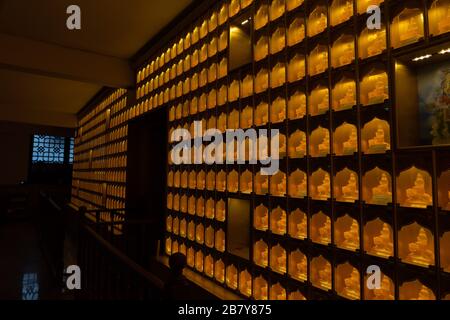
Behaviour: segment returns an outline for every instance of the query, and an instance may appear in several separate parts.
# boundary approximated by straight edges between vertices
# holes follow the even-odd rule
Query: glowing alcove
[[[255,61],[259,61],[263,59],[268,55],[269,51],[269,43],[268,36],[262,35],[256,41],[254,45],[254,59]]]
[[[165,245],[165,250],[167,255],[171,255],[172,253],[172,242],[171,238],[166,238]]]
[[[220,52],[224,50],[228,47],[228,32],[229,31],[226,30],[222,31],[219,37],[218,47],[218,51]]]
[[[308,64],[308,71],[310,76],[312,76],[325,72],[328,68],[328,46],[320,44],[319,44],[309,53]]]
[[[304,0],[286,0],[286,7],[287,11],[291,11],[298,7],[304,3]]]
[[[404,8],[393,20],[391,24],[391,43],[394,49],[411,44],[418,41],[420,38],[424,37],[424,19],[422,10],[418,8]]]
[[[340,81],[336,83],[332,91],[332,106],[334,111],[339,111],[351,109],[356,103],[356,84],[353,78],[342,77]]]
[[[228,175],[227,178],[227,190],[230,192],[238,192],[238,187],[239,175],[237,171],[233,169]]]
[[[307,280],[308,264],[307,258],[305,254],[304,254],[299,250],[297,249],[296,251],[292,251],[289,256],[289,276],[297,280],[301,281],[305,281]]]
[[[398,234],[398,254],[400,259],[404,262],[416,265],[428,267],[435,264],[434,237],[429,229],[415,222],[413,223],[402,227]]]
[[[450,273],[450,231],[444,232],[440,239],[440,264],[444,271]]]
[[[288,68],[288,82],[294,82],[302,79],[305,77],[306,69],[306,63],[305,58],[303,55],[299,54],[295,54],[289,61]]]
[[[167,216],[166,221],[166,231],[171,232],[172,232],[172,226],[173,218],[171,216]]]
[[[383,0],[357,0],[358,15],[359,14],[365,14],[369,6],[375,5],[379,5],[385,1]]]
[[[218,172],[216,176],[216,190],[221,192],[225,191],[226,187],[226,172],[223,170],[222,170]]]
[[[184,238],[186,237],[187,231],[187,223],[185,219],[181,219],[180,221],[179,228],[179,235]]]
[[[277,96],[272,102],[270,110],[270,118],[272,123],[278,123],[284,121],[286,118],[286,100],[281,96]]]
[[[283,50],[286,44],[286,39],[285,28],[281,26],[274,30],[270,36],[269,50],[270,54],[275,54]]]
[[[364,125],[361,134],[361,144],[362,150],[365,154],[369,154],[384,153],[391,149],[390,138],[390,128],[389,124],[386,120],[382,120],[375,117],[375,118],[370,121]]]
[[[360,94],[361,104],[365,106],[384,102],[386,100],[389,98],[388,79],[387,73],[383,70],[378,68],[373,68],[364,76],[360,84]]]
[[[289,154],[288,152],[289,158],[295,159],[298,158],[303,158],[306,154],[306,133],[297,129],[296,131],[292,133],[289,137],[288,146],[289,144]]]
[[[367,27],[361,33],[358,40],[359,52],[359,57],[362,59],[366,59],[373,56],[380,54],[387,48],[386,41],[386,28],[383,24],[380,29],[369,30]]]
[[[214,233],[215,235],[214,229],[212,226],[208,226],[205,231],[205,245],[210,248],[213,248],[215,243],[214,242]]]
[[[364,289],[364,294],[365,300],[395,300],[395,286],[391,278],[381,272],[381,277],[380,288],[370,289],[365,284]],[[369,275],[366,275],[364,279],[364,283],[367,283]]]
[[[217,122],[217,129],[222,132],[222,133],[226,131],[227,127],[227,116],[225,112],[222,112],[219,116]]]
[[[225,232],[221,229],[219,229],[215,234],[215,247],[218,251],[223,252],[225,251]]]
[[[186,245],[182,243],[183,244],[180,244],[179,248],[179,252],[185,255],[186,257],[187,253],[187,250]]]
[[[309,143],[310,141],[309,148],[310,148],[309,152],[312,157],[324,157],[330,153],[330,134],[328,129],[327,129],[320,126],[311,132]]]
[[[447,170],[441,174],[438,179],[438,199],[439,207],[443,210],[445,210],[450,211],[450,170]]]
[[[278,244],[275,246],[271,247],[270,252],[270,268],[274,271],[278,273],[285,274],[287,270],[286,266],[287,262],[286,250],[281,246]]]
[[[298,169],[297,170],[291,173],[289,177],[289,195],[290,197],[299,198],[303,198],[307,196],[307,178],[306,173]]]
[[[197,189],[199,190],[203,190],[205,189],[206,177],[205,171],[202,170],[198,172],[197,177]]]
[[[310,264],[310,280],[313,286],[317,287],[324,290],[331,290],[332,286],[332,274],[331,263],[321,255],[320,256],[312,258]]]
[[[392,203],[392,180],[391,176],[388,172],[377,167],[365,173],[362,179],[363,200],[368,204],[385,205]]]
[[[432,180],[431,176],[427,171],[419,169],[414,166],[412,167],[400,173],[400,174],[397,178],[397,184],[396,188],[397,192],[397,201],[400,206],[416,208],[424,208],[433,205],[432,190]]]
[[[354,202],[359,200],[358,174],[355,172],[347,168],[345,168],[338,172],[334,178],[334,196],[337,201],[344,202]]]
[[[301,301],[306,300],[306,297],[299,291],[296,291],[289,293],[288,300],[295,301]]]
[[[275,234],[281,235],[285,235],[287,231],[286,228],[287,224],[287,220],[286,211],[280,207],[279,206],[271,210],[270,217],[270,230]]]
[[[254,245],[254,252],[253,259],[254,263],[262,267],[267,267],[268,265],[268,245],[262,240],[258,240]]]
[[[269,73],[267,69],[266,68],[262,68],[257,72],[255,80],[255,93],[259,93],[263,92],[267,90],[269,86]]]
[[[183,213],[187,213],[188,209],[188,202],[187,204],[188,200],[187,195],[183,195],[181,198],[180,205],[180,211]]]
[[[269,221],[268,210],[262,203],[254,209],[254,220],[253,224],[255,229],[262,231],[264,231],[268,230]]]
[[[214,279],[220,283],[224,283],[225,281],[225,267],[223,261],[220,259],[216,261],[214,267]]]
[[[312,116],[320,115],[326,113],[329,109],[330,106],[329,101],[329,91],[328,87],[322,85],[318,85],[310,92],[309,99],[309,114]]]
[[[282,86],[286,81],[286,67],[284,62],[277,62],[279,63],[275,64],[271,70],[270,77],[270,87],[272,88],[276,88]]]
[[[321,4],[314,8],[314,9],[310,14],[308,20],[308,37],[312,37],[320,33],[326,29],[328,21],[327,16],[327,9],[326,5],[321,5]]]
[[[267,300],[268,298],[268,284],[266,280],[261,276],[255,278],[253,285],[253,296],[255,300]]]
[[[231,102],[235,101],[239,98],[240,92],[240,85],[239,81],[235,79],[236,80],[233,80],[229,86],[228,95],[228,100]]]
[[[187,250],[187,265],[192,268],[195,266],[195,252],[194,248],[190,247]]]
[[[204,260],[203,256],[204,256],[202,251],[200,250],[198,250],[195,254],[195,267],[197,271],[202,272],[203,272],[204,266]]]
[[[179,211],[180,207],[180,198],[179,194],[175,194],[174,197],[173,206],[173,210],[175,211]]]
[[[331,243],[331,221],[330,217],[321,211],[311,216],[310,227],[310,236],[312,241],[316,243],[327,245]]]
[[[357,129],[355,125],[344,122],[343,124],[336,128],[333,138],[334,138],[333,143],[333,150],[334,154],[338,156],[351,155],[358,151],[358,142]]]
[[[251,274],[246,270],[244,270],[239,273],[239,292],[248,297],[250,297],[252,293],[252,279]]]
[[[340,248],[349,250],[354,251],[360,248],[360,234],[359,225],[358,221],[347,214],[338,218],[334,224],[334,242],[336,246]]]
[[[203,244],[204,242],[204,234],[205,236],[204,228],[202,224],[198,224],[196,227],[196,242],[200,244]]]
[[[209,255],[205,257],[204,266],[204,272],[208,277],[213,278],[214,276],[214,263],[213,259],[211,255]]]
[[[258,126],[262,126],[267,124],[268,123],[269,115],[269,108],[267,102],[263,101],[261,101],[257,106],[255,112],[255,125]]]
[[[286,174],[282,171],[278,171],[275,175],[271,176],[270,181],[270,194],[273,196],[285,196],[286,194]]]
[[[189,188],[191,189],[195,189],[197,184],[197,180],[196,179],[197,175],[195,171],[194,170],[189,173]]]
[[[354,300],[358,300],[361,298],[360,291],[361,282],[360,278],[360,274],[358,270],[353,266],[347,262],[336,266],[335,274],[335,284],[336,292],[341,296],[350,299]]]
[[[243,108],[240,114],[240,128],[246,129],[252,127],[253,125],[253,108],[250,106],[245,106],[247,107]]]
[[[171,193],[170,192],[167,196],[167,207],[168,209],[172,209],[173,207],[173,194]]]
[[[270,5],[269,12],[269,17],[270,21],[273,21],[280,17],[284,14],[285,10],[285,0],[272,0]]]
[[[219,64],[218,73],[218,77],[219,79],[227,75],[228,71],[228,61],[226,57],[222,58]]]
[[[416,279],[411,281],[405,282],[399,287],[399,300],[436,300],[436,297],[433,291],[419,280]]]
[[[386,258],[390,257],[394,255],[393,238],[394,240],[392,226],[378,218],[377,218],[366,223],[364,227],[364,249],[368,254],[380,257]]]
[[[226,269],[226,285],[230,288],[236,290],[238,286],[238,280],[237,282],[238,276],[237,268],[233,265],[229,265]]]
[[[225,221],[226,212],[225,201],[221,199],[218,201],[216,201],[215,215],[215,219],[218,221]]]
[[[252,181],[253,177],[252,172],[248,171],[250,170],[245,170],[240,176],[240,192],[245,193],[251,193],[253,190],[253,183]]]
[[[257,9],[254,18],[254,29],[257,30],[263,27],[267,24],[269,19],[269,15],[268,13],[269,9],[267,4],[261,4]]]
[[[434,36],[440,35],[450,31],[450,0],[435,0],[432,4],[429,13],[429,20],[430,34]]]
[[[320,168],[314,172],[313,172],[309,180],[309,189],[310,197],[314,200],[328,200],[331,196],[331,181],[329,173]]]
[[[211,170],[209,172],[208,170],[206,181],[206,189],[210,191],[216,190],[215,189],[215,182],[216,178],[215,175],[215,171]]]
[[[206,212],[205,214],[206,218],[210,219],[214,219],[215,202],[213,198],[208,198],[210,199],[206,200]]]
[[[353,35],[343,34],[335,40],[332,46],[331,51],[331,63],[333,68],[337,68],[352,63],[355,58],[355,48],[354,39]]]
[[[180,171],[176,171],[174,175],[174,186],[175,188],[179,188],[180,186],[180,179],[181,179],[180,175]]]
[[[293,120],[303,118],[306,114],[306,96],[304,92],[297,90],[289,97],[288,106],[288,116],[290,120]]]
[[[205,206],[204,198],[203,197],[199,197],[197,200],[196,207],[196,212],[197,216],[202,217],[204,216]]]
[[[302,42],[305,37],[305,24],[304,19],[303,19],[299,17],[295,17],[291,22],[288,27],[287,34],[287,44],[288,46],[292,46],[298,43]]]
[[[231,0],[229,5],[228,16],[231,17],[235,16],[240,10],[240,0]]]
[[[330,21],[331,26],[335,26],[344,22],[348,20],[353,16],[354,12],[353,0],[334,0],[331,5],[330,10],[331,8]]]
[[[254,186],[255,188],[254,190],[256,194],[263,195],[267,194],[269,191],[269,179],[267,175],[263,175],[258,171],[255,176]]]
[[[286,295],[286,291],[283,286],[282,287],[279,283],[275,283],[277,284],[272,285],[270,289],[270,300],[286,300],[287,296]]]
[[[289,215],[289,235],[294,238],[299,239],[306,239],[307,237],[307,221],[308,221],[306,213],[304,212],[299,209],[294,209]]]

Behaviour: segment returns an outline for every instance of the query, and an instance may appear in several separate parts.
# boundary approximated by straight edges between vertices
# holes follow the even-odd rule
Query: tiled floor
[[[19,221],[15,222],[0,223],[0,300],[53,300],[60,299],[62,296],[58,289],[39,248],[37,232],[32,223],[28,221]]]

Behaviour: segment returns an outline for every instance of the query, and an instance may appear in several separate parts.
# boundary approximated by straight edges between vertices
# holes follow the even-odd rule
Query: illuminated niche
[[[334,196],[337,201],[344,202],[354,202],[359,200],[358,174],[355,172],[347,168],[345,168],[338,172],[334,178]]]
[[[263,59],[268,56],[269,50],[269,41],[267,36],[263,35],[259,37],[254,45],[254,59],[255,61],[259,61]]]
[[[438,181],[438,199],[439,207],[443,210],[450,211],[450,169],[445,171],[439,176]]]
[[[268,5],[266,4],[261,4],[257,9],[254,18],[254,29],[257,30],[258,30],[263,27],[268,23],[269,19],[268,9]]]
[[[270,179],[270,194],[273,196],[280,196],[282,197],[286,195],[286,174],[282,171],[278,171],[276,174],[271,176]]]
[[[330,217],[321,211],[311,216],[310,227],[310,236],[312,241],[320,244],[327,245],[331,243],[331,221]]]
[[[429,10],[429,19],[430,35],[437,36],[443,34],[450,31],[450,0],[435,0],[432,4]]]
[[[268,284],[266,280],[261,276],[255,278],[253,286],[253,296],[255,300],[267,300],[268,298]]]
[[[288,146],[289,144],[289,154],[288,152],[289,158],[293,159],[302,158],[306,155],[306,133],[297,129],[296,131],[292,133],[289,137]]]
[[[195,252],[194,248],[190,247],[187,250],[187,265],[192,268],[196,267],[195,266]]]
[[[429,229],[415,222],[401,228],[398,235],[398,254],[400,259],[404,262],[416,265],[427,267],[435,264],[434,241],[434,237]]]
[[[181,219],[183,220],[180,220],[179,229],[179,235],[184,238],[186,237],[187,233],[187,223],[185,219]]]
[[[255,79],[255,94],[263,92],[267,90],[269,86],[269,73],[267,69],[265,68],[261,68],[257,73]]]
[[[252,181],[253,177],[252,172],[251,172],[247,169],[241,174],[240,179],[240,192],[249,194],[250,193],[253,191],[253,183]]]
[[[305,24],[304,19],[297,17],[291,21],[291,22],[288,27],[287,34],[287,45],[289,46],[293,46],[303,41],[305,37]]]
[[[338,218],[334,224],[334,242],[337,247],[348,250],[355,251],[360,248],[360,237],[359,224],[357,220],[352,218],[350,215],[346,214]]]
[[[333,68],[338,68],[342,66],[347,65],[351,63],[355,60],[355,51],[354,36],[347,34],[343,34],[337,38],[334,42],[331,49],[331,62]]]
[[[348,20],[353,16],[354,12],[353,0],[334,0],[331,5],[330,23],[333,27],[344,22]]]
[[[320,44],[319,44],[309,53],[308,64],[308,71],[310,76],[312,76],[325,72],[328,68],[329,67],[328,62],[328,46]]]
[[[381,279],[380,288],[370,289],[369,290],[368,286],[364,286],[364,294],[365,300],[395,300],[395,286],[391,278],[385,274],[381,273]],[[366,283],[367,283],[369,275],[366,275],[364,281]]]
[[[225,251],[225,232],[221,229],[219,229],[215,234],[215,247],[218,251],[223,252]]]
[[[325,258],[321,254],[320,256],[312,258],[310,264],[310,280],[313,286],[325,290],[331,290],[332,286],[332,270],[330,262]]]
[[[202,224],[198,224],[196,227],[196,234],[195,238],[197,243],[202,244],[204,243],[204,228]]]
[[[369,6],[376,5],[380,6],[379,5],[385,1],[383,0],[357,0],[358,14],[362,14],[366,13]]]
[[[433,291],[419,280],[416,279],[411,281],[405,282],[399,287],[399,300],[436,300],[436,297]]]
[[[308,265],[308,261],[306,255],[301,252],[301,251],[297,249],[296,251],[292,251],[289,256],[289,276],[297,280],[302,281],[302,282],[307,280]]]
[[[271,247],[270,252],[270,268],[274,271],[281,274],[285,274],[286,272],[286,266],[287,262],[286,251],[283,247],[278,244],[275,246]]]
[[[221,199],[220,200],[216,202],[215,215],[215,219],[218,221],[225,221],[226,213],[225,201]]]
[[[257,106],[255,112],[255,125],[258,126],[263,126],[267,124],[269,119],[269,107],[267,102],[263,101],[261,101]]]
[[[432,188],[432,180],[431,176],[427,171],[419,169],[414,166],[400,173],[397,179],[397,201],[399,205],[403,207],[422,208],[426,208],[433,205]]]
[[[238,177],[239,175],[237,171],[233,169],[228,175],[227,178],[227,188],[228,192],[234,192],[234,193],[238,192],[238,183],[239,179]]]
[[[324,114],[329,110],[329,90],[326,86],[319,84],[310,92],[309,99],[309,110],[308,110],[310,115],[313,116]]]
[[[286,0],[286,7],[287,11],[291,11],[298,7],[304,3],[304,0]]]
[[[270,39],[270,43],[269,48],[270,54],[275,54],[281,51],[285,48],[286,44],[286,35],[285,28],[280,26],[271,34]]]
[[[255,188],[254,190],[256,194],[260,195],[264,195],[268,193],[269,191],[269,179],[267,175],[263,175],[258,171],[256,175],[255,174],[255,178],[254,185],[255,183]]]
[[[272,0],[270,6],[269,13],[269,17],[270,21],[273,21],[277,19],[283,15],[285,11],[285,0]]]
[[[365,173],[362,179],[362,183],[363,199],[366,203],[370,204],[381,205],[387,205],[392,202],[392,180],[391,176],[388,172],[381,169],[377,167]]]
[[[214,263],[213,259],[211,255],[209,255],[205,257],[204,268],[204,272],[208,277],[213,278],[214,276]]]
[[[211,226],[210,226],[206,228],[205,235],[205,244],[207,247],[212,248],[214,247],[214,228]]]
[[[352,107],[356,105],[356,84],[353,78],[348,78],[344,76],[337,82],[332,90],[332,106],[334,111],[339,111],[351,109]]]
[[[368,254],[384,258],[392,257],[394,254],[393,239],[393,230],[391,225],[385,222],[378,218],[377,218],[366,223],[364,227],[364,249]]]
[[[248,297],[250,297],[252,293],[252,279],[251,274],[246,270],[244,270],[240,272],[239,277],[239,292]]]
[[[328,20],[327,15],[327,9],[326,5],[318,5],[310,14],[308,18],[308,37],[312,37],[324,31],[327,27]]]
[[[290,174],[289,179],[289,196],[295,198],[303,198],[307,196],[307,178],[306,173],[298,169],[296,170]]]
[[[422,10],[418,8],[404,8],[393,20],[391,24],[391,43],[393,48],[397,48],[408,45],[414,43],[418,41],[424,37],[424,19]]]
[[[310,137],[309,152],[311,157],[322,157],[327,156],[330,152],[330,134],[328,129],[327,129],[320,126],[312,131]]]
[[[279,283],[275,283],[277,284],[273,284],[270,289],[270,300],[286,300],[287,297],[285,288]]]
[[[361,104],[365,106],[382,103],[389,99],[388,78],[387,74],[384,70],[374,67],[364,76],[360,84],[360,96]]]
[[[338,265],[335,270],[335,284],[336,292],[341,296],[353,300],[359,300],[361,297],[360,290],[361,284],[360,273],[357,268],[356,268],[346,261],[346,263]]]
[[[302,79],[305,77],[306,69],[306,63],[305,58],[303,55],[299,54],[295,54],[289,61],[288,68],[288,82],[294,82]]]
[[[288,106],[288,116],[290,120],[300,119],[304,117],[306,114],[306,96],[304,92],[297,90],[289,97]]]
[[[262,267],[267,267],[268,265],[268,245],[262,240],[258,240],[254,245],[254,254],[253,259],[254,263]]]
[[[253,125],[253,109],[251,106],[247,106],[241,111],[240,116],[240,127],[244,129],[251,128]]]
[[[199,197],[197,200],[196,207],[196,212],[197,216],[202,217],[204,216],[205,206],[204,199],[203,197]]]
[[[238,277],[237,268],[233,265],[229,265],[226,269],[226,285],[230,288],[236,290],[238,287],[238,280],[237,282]]]
[[[320,168],[314,172],[313,172],[309,180],[309,191],[310,197],[314,200],[327,200],[331,198],[331,183],[330,174],[326,171]]]
[[[271,105],[270,112],[270,118],[272,123],[278,123],[284,121],[286,118],[286,101],[283,96],[278,96],[277,98],[273,100]]]
[[[339,156],[352,155],[356,152],[358,152],[358,140],[357,129],[355,125],[344,122],[343,124],[336,128],[333,137],[333,151],[335,155]]]
[[[284,210],[279,206],[271,210],[270,217],[270,230],[275,234],[281,235],[285,235],[287,231],[286,226],[287,228],[287,222],[286,211]]]
[[[375,118],[365,124],[361,132],[361,143],[362,151],[366,154],[371,154],[384,153],[391,149],[390,138],[390,128],[389,124],[386,120],[382,120],[375,117]]]
[[[297,290],[298,291],[291,292],[288,297],[288,300],[295,301],[301,301],[306,300],[306,298],[301,292]]]
[[[206,218],[211,219],[215,218],[214,217],[215,206],[215,202],[213,198],[209,198],[206,202],[206,212],[205,214]]]
[[[224,283],[225,281],[225,266],[222,260],[220,258],[219,260],[215,262],[214,271],[215,269],[214,276],[215,280],[219,282],[220,283]]]
[[[307,221],[308,221],[306,213],[302,211],[299,209],[294,209],[289,215],[289,235],[294,238],[298,239],[302,239],[302,240],[307,238]]]
[[[219,191],[224,192],[226,189],[226,172],[223,170],[221,170],[217,173],[216,178],[216,190]]]
[[[202,272],[203,272],[204,266],[204,260],[203,256],[204,256],[202,251],[200,250],[198,250],[195,254],[195,267],[197,271]]]

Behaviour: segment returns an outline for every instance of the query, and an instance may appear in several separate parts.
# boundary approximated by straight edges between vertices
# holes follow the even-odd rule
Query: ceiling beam
[[[41,75],[96,84],[98,85],[116,88],[126,88],[131,87],[134,83],[134,73],[128,61],[116,58],[42,42],[20,37],[16,37],[4,34],[0,34],[0,41],[1,45],[0,56],[0,68],[2,68]]]

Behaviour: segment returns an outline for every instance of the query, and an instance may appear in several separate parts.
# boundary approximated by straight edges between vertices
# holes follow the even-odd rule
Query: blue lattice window
[[[69,153],[69,163],[72,164],[73,164],[74,156],[74,138],[70,138]]]
[[[65,137],[52,136],[40,135],[34,135],[33,142],[32,163],[39,163],[41,162],[46,163],[58,163],[63,164],[65,156]]]

